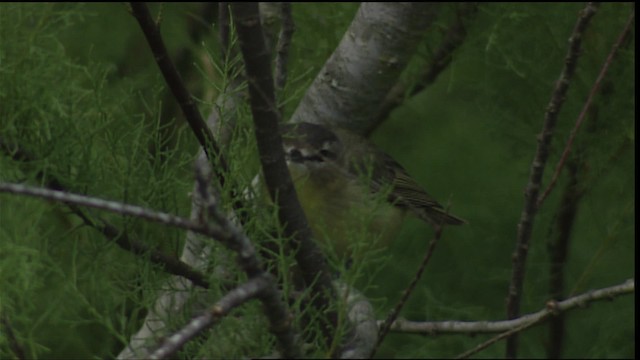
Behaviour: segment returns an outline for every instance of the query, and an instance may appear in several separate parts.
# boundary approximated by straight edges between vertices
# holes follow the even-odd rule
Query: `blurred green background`
[[[496,320],[505,318],[505,299],[511,275],[511,259],[530,166],[547,105],[564,60],[568,38],[583,4],[484,4],[467,26],[467,37],[437,81],[421,93],[406,100],[371,137],[397,160],[437,199],[471,224],[445,230],[435,253],[401,317],[413,320]],[[32,162],[17,162],[5,154],[0,155],[0,181],[38,183],[38,173],[56,176],[74,191],[184,215],[189,213],[196,141],[179,117],[137,24],[124,4],[1,4],[0,9],[0,138],[19,144],[33,155]],[[136,328],[166,275],[160,269],[117,248],[86,227],[62,205],[0,193],[0,312],[7,318],[30,357],[55,358],[107,358],[115,356]],[[579,165],[579,186],[583,191],[572,235],[566,271],[566,296],[617,284],[634,276],[635,232],[635,41],[633,33],[620,50],[574,146],[575,162]],[[214,4],[150,4],[152,14],[161,14],[163,34],[172,55],[183,60],[181,68],[206,117],[224,78],[207,64],[207,55],[221,64]],[[340,40],[359,5],[349,3],[293,4],[296,31],[292,42],[289,81],[281,99],[290,116],[307,87]],[[564,357],[635,357],[634,295],[568,313]],[[560,116],[543,184],[547,185],[569,134],[602,64],[631,11],[631,4],[602,4],[587,31],[576,73]],[[409,219],[388,252],[392,256],[360,283],[382,319],[412,278],[433,231],[419,220]],[[549,240],[557,234],[555,219],[567,180],[566,171],[537,216],[528,261],[521,313],[538,311],[549,298]],[[381,357],[452,357],[480,343],[489,336],[391,334],[377,355]],[[141,241],[179,255],[184,232],[133,219],[102,215]],[[445,5],[403,78],[410,84],[429,60],[455,15],[455,5]],[[250,137],[244,132],[230,149],[235,186],[247,185],[257,170],[253,145],[244,146]],[[540,325],[521,334],[522,357],[544,357],[548,338],[546,325]],[[504,345],[500,343],[476,355],[480,358],[503,357]],[[13,357],[5,334],[0,337],[0,358]],[[262,356],[248,345],[235,355]]]

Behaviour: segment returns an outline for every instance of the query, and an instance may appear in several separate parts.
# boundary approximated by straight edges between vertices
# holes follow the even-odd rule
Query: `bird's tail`
[[[423,208],[424,212],[423,219],[435,225],[459,225],[468,224],[467,221],[452,214],[446,209],[438,207]]]

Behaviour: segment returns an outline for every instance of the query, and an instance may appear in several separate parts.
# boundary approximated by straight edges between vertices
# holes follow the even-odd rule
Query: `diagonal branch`
[[[236,109],[241,100],[241,90],[244,86],[243,77],[235,59],[237,52],[230,33],[231,27],[228,3],[219,3],[219,32],[224,68],[223,79],[231,79],[223,88],[217,99],[207,120],[207,125],[215,135],[220,144],[224,145],[229,143],[232,130],[235,124]],[[148,352],[147,343],[167,334],[168,326],[166,319],[177,309],[189,306],[187,300],[197,294],[189,290],[193,287],[179,279],[174,277],[167,282],[163,289],[138,332],[132,335],[130,342],[124,350],[119,354],[119,358],[144,357]],[[215,244],[206,241],[194,232],[188,231],[181,257],[183,261],[197,268],[207,268],[212,262],[224,262],[225,253],[214,250]],[[193,220],[201,219],[204,212],[201,205],[204,200],[199,195],[196,184],[192,197],[191,216]],[[246,219],[246,212],[240,198],[234,195],[232,191],[234,214],[240,223],[244,223]],[[207,161],[206,148],[201,147],[196,162],[198,164]],[[217,172],[218,181],[220,182],[220,172]],[[274,313],[266,316],[278,316]],[[220,265],[215,268],[220,270]]]
[[[516,248],[513,254],[513,269],[507,297],[507,319],[513,319],[519,316],[520,304],[525,273],[525,266],[537,209],[538,194],[540,190],[542,178],[549,154],[552,135],[571,80],[575,72],[582,39],[586,29],[597,8],[596,4],[588,3],[585,8],[581,11],[573,31],[569,39],[569,45],[563,69],[557,82],[546,112],[542,131],[538,138],[538,144],[533,162],[531,166],[529,181],[525,190],[525,199],[517,234]],[[515,359],[517,352],[517,336],[511,336],[507,342],[506,357]]]
[[[561,301],[548,301],[546,307],[534,313],[523,315],[515,319],[499,321],[413,321],[400,319],[395,321],[391,327],[392,332],[419,334],[430,336],[449,334],[470,334],[468,335],[499,333],[500,334],[486,341],[472,349],[455,357],[458,358],[466,358],[478,352],[516,332],[522,331],[568,311],[584,308],[590,303],[605,300],[609,301],[620,296],[635,293],[635,279],[631,278],[620,284],[587,292]],[[383,321],[379,321],[379,325],[383,325]]]
[[[425,268],[434,252],[437,243],[441,237],[443,228],[442,226],[437,226],[435,232],[434,238],[430,242],[422,261],[412,281],[403,294],[400,301],[388,316],[380,327],[376,346],[369,357],[374,356],[378,348],[388,333],[392,325],[398,317],[401,310],[404,306],[410,295],[415,288],[423,273]]]
[[[223,241],[227,241],[229,237],[217,227],[215,227],[167,213],[154,211],[143,207],[81,195],[62,191],[52,190],[28,186],[20,184],[4,183],[0,183],[0,193],[4,192],[24,195],[57,201],[67,204],[84,206],[112,212],[123,215],[132,216],[174,227],[185,229]]]
[[[542,322],[548,318],[557,314],[563,312],[576,308],[582,308],[586,305],[592,302],[602,300],[610,300],[617,296],[633,293],[635,290],[635,279],[629,279],[622,284],[592,291],[558,302],[554,301],[550,301],[546,304],[546,308],[535,313],[527,315],[508,323],[509,330],[483,343],[468,351],[456,356],[456,358],[466,358],[484,349],[498,341],[506,337],[529,328]]]
[[[275,85],[276,91],[282,91],[284,88],[287,80],[288,70],[288,66],[289,50],[294,31],[295,31],[295,26],[293,19],[292,11],[290,2],[281,2],[280,9],[282,19],[282,23],[276,47],[275,70]]]
[[[591,302],[607,300],[611,300],[618,296],[630,294],[635,292],[635,279],[629,279],[620,284],[604,288],[589,291],[566,299],[562,301],[552,301],[548,302],[546,307],[534,313],[523,315],[516,319],[497,321],[413,321],[400,319],[395,321],[391,328],[392,332],[412,333],[433,336],[448,334],[482,334],[499,333],[509,331],[524,325],[530,325],[544,320],[545,316],[550,314],[555,316],[560,313],[584,307]],[[384,321],[378,321],[380,325]]]
[[[222,188],[225,182],[225,174],[228,170],[228,166],[210,130],[207,126],[190,94],[186,88],[182,79],[175,66],[171,60],[157,25],[151,16],[149,11],[145,3],[130,2],[132,13],[138,22],[145,36],[157,63],[171,91],[179,104],[184,115],[199,143],[206,153],[209,159],[216,159],[222,169],[216,171],[216,176]]]
[[[434,3],[363,2],[358,10],[351,24],[336,49],[320,71],[292,116],[292,122],[303,121],[347,128],[359,134],[365,134],[373,126],[372,121],[378,113],[381,104],[415,52],[420,40],[435,18],[439,5]]]
[[[555,226],[558,232],[549,239],[547,245],[550,263],[549,276],[549,293],[550,299],[558,301],[564,299],[565,275],[565,267],[569,253],[570,243],[578,210],[578,206],[584,193],[580,187],[584,185],[579,183],[580,172],[584,165],[580,160],[574,159],[568,164],[569,180],[563,193],[555,219]],[[549,358],[561,358],[562,345],[564,341],[565,327],[565,318],[562,313],[550,320],[549,329],[549,341],[547,347],[547,353]]]
[[[213,195],[214,190],[211,186],[211,165],[207,162],[198,162],[196,169],[196,185],[199,193],[204,203],[206,218],[202,219],[202,223],[214,222],[228,238],[223,244],[230,249],[236,252],[238,263],[251,280],[259,278],[267,284],[256,294],[258,298],[263,304],[264,312],[270,324],[270,330],[278,341],[279,348],[284,356],[288,358],[295,358],[300,356],[301,352],[298,342],[298,336],[294,333],[290,314],[273,277],[270,273],[266,272],[250,239],[237,227],[222,214],[218,208],[216,200]]]
[[[265,312],[272,325],[271,329],[278,339],[283,353],[293,358],[299,353],[295,336],[292,332],[287,310],[281,299],[274,280],[268,274],[264,272],[253,247],[248,239],[224,217],[217,210],[209,195],[202,189],[207,187],[209,179],[204,176],[199,176],[199,187],[207,206],[208,215],[212,217],[216,224],[215,226],[210,226],[207,218],[196,221],[186,219],[170,214],[150,210],[141,207],[52,190],[38,188],[15,184],[0,183],[0,192],[7,192],[60,201],[68,204],[81,205],[138,217],[153,221],[186,229],[214,238],[230,249],[238,252],[238,259],[245,272],[251,277],[261,276],[266,277],[269,286],[261,292],[260,299],[265,307]]]
[[[108,239],[114,242],[120,247],[137,255],[141,255],[148,256],[151,262],[162,267],[168,273],[188,279],[196,285],[204,288],[208,288],[209,284],[204,274],[198,271],[186,263],[175,257],[154,249],[143,243],[130,238],[125,232],[101,218],[90,215],[77,206],[71,204],[67,204],[70,210],[79,217],[80,217],[85,224],[95,229],[101,233]],[[32,161],[34,157],[19,146],[11,145],[0,138],[0,151],[4,152],[11,156],[14,160],[23,162]],[[36,175],[45,185],[48,189],[68,192],[67,188],[57,179],[49,174],[46,178],[41,170]]]
[[[162,344],[160,345],[148,355],[148,359],[165,359],[175,357],[176,353],[188,342],[198,336],[207,329],[217,323],[234,309],[250,300],[254,299],[271,284],[265,277],[256,277],[251,279],[229,292],[206,311],[193,319],[178,331],[164,339]]]
[[[463,43],[466,38],[467,33],[465,24],[472,20],[478,11],[478,3],[460,3],[455,6],[457,6],[457,15],[455,19],[448,29],[443,39],[427,65],[417,77],[419,81],[417,85],[410,89],[408,84],[404,81],[400,80],[392,87],[386,95],[367,130],[368,134],[372,132],[377,126],[385,120],[394,109],[401,105],[405,98],[405,94],[409,93],[408,96],[414,96],[421,92],[428,86],[435,82],[439,75],[448,67],[452,60],[455,52]]]
[[[315,296],[312,303],[319,312],[327,315],[328,323],[323,325],[323,331],[327,345],[331,343],[337,322],[337,316],[334,311],[327,311],[333,293],[330,274],[323,255],[312,239],[312,234],[296,195],[285,160],[279,128],[279,112],[275,104],[274,84],[271,73],[269,54],[265,47],[263,31],[259,19],[258,5],[254,3],[233,3],[232,8],[245,65],[245,70],[249,85],[250,99],[260,160],[266,185],[272,200],[278,207],[278,216],[286,237],[292,239],[297,263],[300,267],[305,284],[310,288]]]
[[[544,201],[553,189],[566,162],[577,133],[590,109],[596,94],[598,93],[601,83],[608,71],[618,50],[628,35],[635,18],[635,9],[632,10],[624,27],[617,40],[614,44],[602,67],[600,72],[591,89],[588,97],[577,119],[568,139],[560,160],[556,166],[552,179],[546,189],[538,200],[537,205],[539,209]]]

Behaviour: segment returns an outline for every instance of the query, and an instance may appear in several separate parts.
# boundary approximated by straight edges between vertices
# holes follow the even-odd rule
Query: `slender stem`
[[[396,320],[411,294],[415,288],[423,273],[430,259],[434,252],[437,243],[441,237],[443,226],[437,226],[434,238],[429,243],[428,248],[418,269],[413,279],[409,285],[405,290],[401,298],[395,307],[380,327],[378,335],[378,340],[370,355],[371,359],[374,356],[378,348],[388,333],[392,325]]]
[[[262,277],[256,277],[251,279],[229,292],[205,312],[189,321],[190,322],[173,334],[164,338],[163,343],[150,353],[148,359],[165,359],[173,357],[187,342],[193,339],[218,322],[227,315],[235,308],[255,298],[269,286],[269,281]]]
[[[376,128],[380,124],[390,115],[392,111],[401,105],[405,100],[406,95],[410,96],[414,96],[421,92],[428,86],[435,82],[438,77],[449,65],[453,59],[453,55],[458,48],[463,44],[467,34],[465,25],[472,20],[478,11],[478,3],[459,3],[452,6],[457,6],[457,17],[449,27],[442,41],[439,45],[429,62],[420,74],[415,77],[419,79],[417,85],[410,89],[409,84],[400,78],[393,87],[388,92],[380,105],[377,113],[372,117],[373,119],[365,131],[365,135],[371,134]]]
[[[104,210],[124,215],[137,217],[151,221],[192,231],[218,239],[224,240],[226,237],[219,229],[168,213],[154,211],[143,207],[81,195],[61,191],[44,189],[18,184],[4,183],[0,183],[0,192],[13,193],[63,202],[63,203],[84,206]]]
[[[232,9],[245,65],[245,70],[249,86],[250,101],[261,165],[266,185],[272,200],[278,207],[278,216],[286,237],[292,239],[296,261],[301,270],[306,286],[312,289],[313,298],[312,303],[314,308],[327,319],[322,325],[326,343],[331,345],[337,322],[337,313],[328,309],[334,294],[331,278],[324,256],[312,239],[312,233],[296,194],[284,157],[281,136],[279,132],[279,119],[280,115],[275,102],[274,84],[271,72],[269,53],[266,48],[257,3],[233,3]]]
[[[520,221],[518,225],[518,231],[515,250],[512,257],[513,261],[513,271],[508,291],[506,311],[508,320],[516,318],[520,312],[520,305],[525,274],[525,268],[535,217],[538,209],[537,204],[538,196],[544,171],[549,154],[552,136],[558,119],[558,115],[564,103],[570,82],[575,72],[582,39],[587,27],[597,8],[597,3],[588,3],[585,8],[581,11],[569,41],[569,45],[562,72],[553,92],[546,112],[542,131],[538,138],[538,146],[531,166],[529,181],[525,190],[525,199]],[[515,358],[517,354],[517,336],[512,336],[507,340],[506,353],[506,358]]]
[[[576,136],[593,103],[593,100],[598,92],[601,84],[607,73],[619,48],[629,34],[635,17],[635,9],[633,9],[630,14],[625,26],[614,44],[603,65],[598,76],[593,85],[586,101],[577,119],[568,139],[562,154],[561,158],[556,166],[552,179],[546,189],[538,200],[537,206],[539,209],[544,201],[553,189],[566,162],[569,155]]]
[[[635,279],[630,279],[621,284],[592,291],[558,302],[553,300],[546,303],[546,308],[532,314],[508,321],[509,330],[499,335],[484,342],[472,349],[457,356],[456,358],[466,358],[484,349],[502,339],[524,330],[540,323],[551,316],[576,308],[583,308],[588,304],[595,301],[604,300],[610,300],[616,296],[633,293],[635,290]],[[486,321],[482,326],[487,326]],[[501,324],[506,322],[497,322]]]
[[[138,22],[146,38],[157,64],[161,71],[169,88],[178,102],[185,117],[200,145],[206,153],[209,159],[216,159],[222,169],[216,171],[216,176],[222,188],[225,182],[225,174],[229,168],[210,130],[207,126],[176,68],[169,55],[158,27],[156,23],[153,19],[145,3],[130,2],[132,13]]]
[[[287,80],[288,70],[288,64],[289,50],[293,34],[295,30],[295,25],[293,21],[291,6],[291,2],[282,2],[281,7],[282,27],[279,35],[276,49],[275,72],[275,85],[276,91],[282,91],[284,88]]]
[[[583,194],[579,187],[579,172],[583,165],[579,160],[574,159],[568,164],[569,180],[564,191],[556,219],[557,234],[551,239],[549,239],[548,249],[550,261],[549,280],[549,293],[550,299],[557,301],[563,300],[565,292],[564,290],[565,284],[564,278],[565,274],[565,266],[569,252],[571,236],[573,232],[575,221],[578,209],[578,205]],[[550,359],[562,357],[562,350],[564,341],[565,327],[565,318],[563,314],[559,314],[551,319],[549,325],[549,340],[547,348],[547,354]]]

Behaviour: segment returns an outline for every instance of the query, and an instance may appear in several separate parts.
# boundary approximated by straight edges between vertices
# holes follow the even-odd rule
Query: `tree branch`
[[[589,2],[580,13],[572,34],[569,39],[569,47],[565,60],[565,64],[554,90],[546,112],[542,131],[538,138],[538,144],[534,159],[531,166],[529,181],[525,190],[525,199],[518,230],[516,248],[513,255],[513,270],[507,297],[507,319],[513,319],[519,316],[520,303],[525,272],[526,261],[535,217],[537,210],[537,200],[543,174],[549,154],[552,135],[572,77],[575,71],[583,35],[591,19],[596,11],[596,4]],[[517,336],[508,338],[506,353],[507,358],[515,358],[517,354]]]
[[[129,343],[118,356],[118,358],[140,358],[148,355],[147,343],[152,343],[166,334],[167,330],[166,319],[174,312],[199,301],[187,301],[202,294],[193,291],[191,284],[184,281],[180,278],[174,277],[167,280],[139,330],[132,335]],[[228,144],[230,140],[235,110],[241,96],[240,89],[243,85],[239,79],[241,75],[234,65],[229,63],[235,55],[229,33],[230,28],[229,23],[228,5],[220,2],[219,7],[220,40],[222,51],[222,61],[225,65],[226,74],[220,74],[225,79],[230,79],[217,98],[206,124],[211,131],[215,135],[218,142],[224,146]],[[226,261],[224,251],[216,251],[215,244],[205,240],[195,232],[187,231],[186,238],[180,258],[184,262],[195,268],[204,269],[209,269],[212,263],[216,265],[216,272],[220,277],[219,281],[224,282],[224,268]],[[194,183],[194,189],[192,193],[190,218],[195,221],[203,217],[202,201],[198,194],[197,187]],[[239,197],[232,193],[233,207],[238,220],[241,224],[245,219],[244,207]],[[201,147],[195,162],[208,162],[205,147]]]
[[[255,298],[269,286],[272,285],[264,276],[259,276],[250,279],[245,283],[230,291],[223,297],[206,311],[192,320],[178,331],[164,339],[163,343],[150,353],[148,359],[165,359],[173,357],[187,342],[198,336],[203,332],[218,322],[228,314],[235,308],[250,300]]]
[[[200,194],[205,201],[208,214],[216,221],[217,227],[210,226],[207,220],[203,218],[198,221],[189,220],[165,213],[157,212],[137,206],[128,205],[64,192],[37,188],[16,184],[0,183],[0,192],[7,192],[32,196],[59,201],[66,203],[91,207],[146,219],[182,228],[209,236],[220,241],[227,247],[237,252],[240,264],[250,277],[261,276],[268,276],[262,269],[252,245],[246,237],[218,212],[212,199],[206,189],[211,179],[201,174],[198,178]],[[260,297],[265,307],[267,316],[272,324],[272,330],[280,342],[281,348],[287,356],[295,357],[299,353],[295,344],[295,337],[291,331],[286,308],[280,299],[279,293],[275,286],[275,282],[271,279],[269,287],[263,291]],[[125,351],[120,357],[129,357],[130,353]],[[141,355],[138,353],[132,354],[139,349],[131,349],[131,355]],[[210,166],[207,161],[204,166]]]
[[[445,70],[451,62],[454,53],[464,41],[467,35],[465,23],[470,21],[477,13],[478,7],[478,3],[459,3],[456,18],[449,28],[438,48],[429,63],[421,74],[417,76],[420,79],[417,85],[411,89],[404,81],[400,80],[389,90],[379,108],[378,112],[369,126],[367,132],[369,134],[381,123],[386,119],[393,110],[402,104],[405,98],[405,94],[410,90],[409,96],[414,96],[420,93],[437,79],[441,72]]]
[[[210,33],[211,29],[211,24],[214,20],[217,12],[217,7],[215,3],[202,3],[196,11],[197,15],[192,13],[187,14],[188,21],[186,27],[191,42],[185,42],[175,53],[174,59],[176,69],[179,71],[186,85],[192,88],[202,88],[196,85],[200,80],[200,73],[196,71],[193,65],[195,59],[193,47],[192,45],[201,43],[203,37]],[[152,154],[159,157],[164,160],[165,152],[176,146],[176,130],[178,125],[184,121],[180,108],[180,104],[176,102],[174,94],[169,91],[165,91],[161,103],[162,108],[159,117],[159,122],[157,138],[157,143],[152,144]],[[202,91],[194,91],[197,97],[207,98],[206,94],[202,97]]]
[[[593,100],[598,92],[601,84],[609,69],[618,50],[630,32],[635,16],[635,9],[632,10],[624,27],[617,40],[614,44],[603,65],[600,72],[591,89],[588,97],[577,119],[568,139],[561,157],[557,164],[552,178],[547,188],[539,198],[537,204],[538,209],[553,189],[557,181],[571,150],[575,137],[591,107]]]
[[[225,182],[225,173],[229,170],[226,161],[221,153],[212,133],[206,124],[184,84],[180,75],[177,71],[175,66],[171,60],[157,25],[151,16],[145,3],[130,2],[132,13],[138,22],[145,36],[156,61],[169,87],[179,104],[186,119],[202,148],[203,148],[209,159],[216,160],[220,164],[221,170],[216,170],[216,177],[221,187],[223,187]]]
[[[505,322],[499,322],[495,324],[508,325],[509,330],[487,341],[468,351],[457,356],[456,358],[466,358],[474,354],[496,342],[508,336],[526,329],[540,323],[551,316],[576,308],[583,308],[588,304],[595,301],[604,300],[610,300],[618,296],[633,293],[635,290],[635,279],[629,279],[622,284],[593,291],[558,302],[552,300],[546,304],[546,308],[535,313],[524,316],[518,319]]]
[[[347,128],[359,134],[365,134],[372,126],[372,121],[379,112],[380,105],[414,53],[426,30],[431,24],[435,16],[438,5],[433,3],[374,3],[364,2],[360,7],[356,15],[337,48],[325,64],[306,93],[292,117],[293,122],[305,121]]]
[[[218,239],[229,239],[219,229],[171,214],[167,213],[154,211],[143,207],[81,195],[59,191],[39,188],[18,184],[4,183],[0,183],[0,192],[5,192],[58,201],[64,203],[89,207],[116,213],[121,215],[132,216],[167,225],[192,231]]]
[[[429,243],[426,253],[412,281],[404,292],[400,300],[392,311],[388,316],[380,327],[378,335],[378,340],[376,345],[369,357],[373,358],[378,348],[388,333],[392,325],[396,320],[409,297],[415,288],[423,273],[425,268],[434,252],[437,243],[441,237],[443,229],[443,226],[437,226],[434,237]]]
[[[472,322],[458,321],[425,322],[405,320],[400,319],[395,321],[391,327],[391,331],[395,332],[412,333],[434,336],[444,334],[468,334],[495,333],[507,331],[532,322],[542,320],[548,314],[556,315],[560,313],[579,308],[583,308],[590,302],[605,300],[610,300],[618,296],[633,293],[635,290],[635,279],[630,279],[621,284],[605,288],[594,290],[559,301],[550,301],[552,305],[545,308],[534,313],[523,315],[516,319],[500,321],[470,321]],[[379,321],[380,325],[384,321]]]
[[[280,6],[282,22],[281,28],[278,39],[276,48],[275,71],[275,88],[278,92],[283,90],[287,81],[288,69],[287,70],[288,64],[289,50],[293,34],[295,30],[295,26],[293,19],[292,11],[290,2],[282,2]]]
[[[275,279],[264,268],[249,238],[219,211],[213,194],[214,190],[211,186],[211,167],[209,162],[200,162],[196,169],[196,180],[198,191],[204,202],[203,207],[206,212],[206,218],[202,220],[203,224],[211,221],[219,225],[223,233],[230,239],[222,244],[236,252],[239,265],[250,279],[261,277],[268,283],[260,292],[258,297],[263,304],[264,312],[270,323],[270,330],[278,341],[279,348],[286,358],[296,358],[300,356],[301,349],[298,343],[298,337],[293,331],[291,317],[288,310],[276,285]]]
[[[594,290],[560,301],[549,301],[545,308],[533,313],[522,316],[516,319],[501,321],[474,321],[470,322],[458,321],[425,322],[405,320],[396,320],[391,327],[391,331],[395,332],[419,334],[433,336],[444,334],[467,334],[472,335],[494,333],[504,333],[484,343],[474,349],[474,353],[485,348],[508,335],[513,330],[521,331],[540,323],[553,316],[579,308],[584,308],[590,303],[605,300],[611,300],[617,297],[635,292],[635,279],[630,279],[621,284],[605,288]],[[458,356],[459,358],[468,357],[473,353],[467,352]],[[383,325],[383,321],[378,321],[379,325]]]
[[[129,238],[127,234],[120,229],[101,218],[97,216],[97,221],[93,221],[93,216],[90,216],[77,206],[71,204],[67,204],[72,212],[82,219],[85,224],[95,229],[101,233],[108,239],[114,242],[123,249],[138,255],[149,256],[150,261],[155,264],[159,265],[167,272],[174,275],[183,277],[191,281],[196,285],[204,288],[208,288],[209,284],[203,273],[196,270],[184,262],[174,257],[152,248],[143,243]],[[33,156],[21,148],[20,146],[12,145],[0,138],[0,151],[4,152],[9,155],[16,161],[24,162],[33,160]],[[68,192],[65,186],[57,179],[49,175],[46,178],[41,170],[35,175],[51,190],[55,190]]]
[[[165,213],[152,211],[141,207],[129,205],[57,191],[35,188],[17,184],[0,183],[0,192],[9,192],[43,198],[115,212],[124,215],[130,215],[165,224],[182,228],[212,237],[227,247],[237,252],[240,264],[247,274],[251,277],[267,275],[262,269],[253,247],[248,239],[215,209],[215,203],[211,203],[211,197],[204,193],[201,186],[208,186],[209,180],[201,176],[200,184],[202,197],[208,202],[206,208],[216,222],[216,227],[209,225],[207,220],[203,219],[196,222]],[[272,324],[271,329],[280,341],[281,348],[288,357],[295,357],[299,353],[295,344],[295,337],[291,331],[288,314],[272,279],[268,291],[263,291],[260,298],[265,307],[267,316]]]
[[[332,311],[327,312],[333,292],[330,273],[323,255],[312,239],[312,234],[296,195],[284,158],[284,153],[278,124],[279,114],[275,101],[274,85],[271,73],[269,54],[265,47],[262,29],[260,25],[258,7],[256,3],[233,3],[232,9],[243,55],[249,87],[250,99],[260,160],[266,185],[272,200],[278,207],[278,216],[286,237],[292,239],[297,263],[300,267],[305,284],[312,289],[314,307],[328,317],[328,323],[322,325],[325,339],[330,345],[337,322],[337,315]]]
[[[338,297],[345,300],[347,311],[347,317],[349,321],[350,331],[341,344],[342,348],[340,349],[339,358],[344,359],[357,359],[368,358],[374,348],[375,348],[378,336],[378,328],[373,307],[366,297],[359,291],[339,280],[334,280],[334,286]]]
[[[579,189],[579,183],[578,179],[580,170],[583,164],[576,159],[569,164],[569,181],[566,186],[556,217],[557,236],[549,240],[548,249],[550,261],[549,282],[549,295],[552,300],[558,301],[564,299],[564,268],[567,261],[570,240],[573,230],[579,202],[584,192]],[[564,314],[557,314],[559,315],[551,319],[549,326],[549,343],[547,349],[548,358],[561,358],[562,347],[564,336]]]

